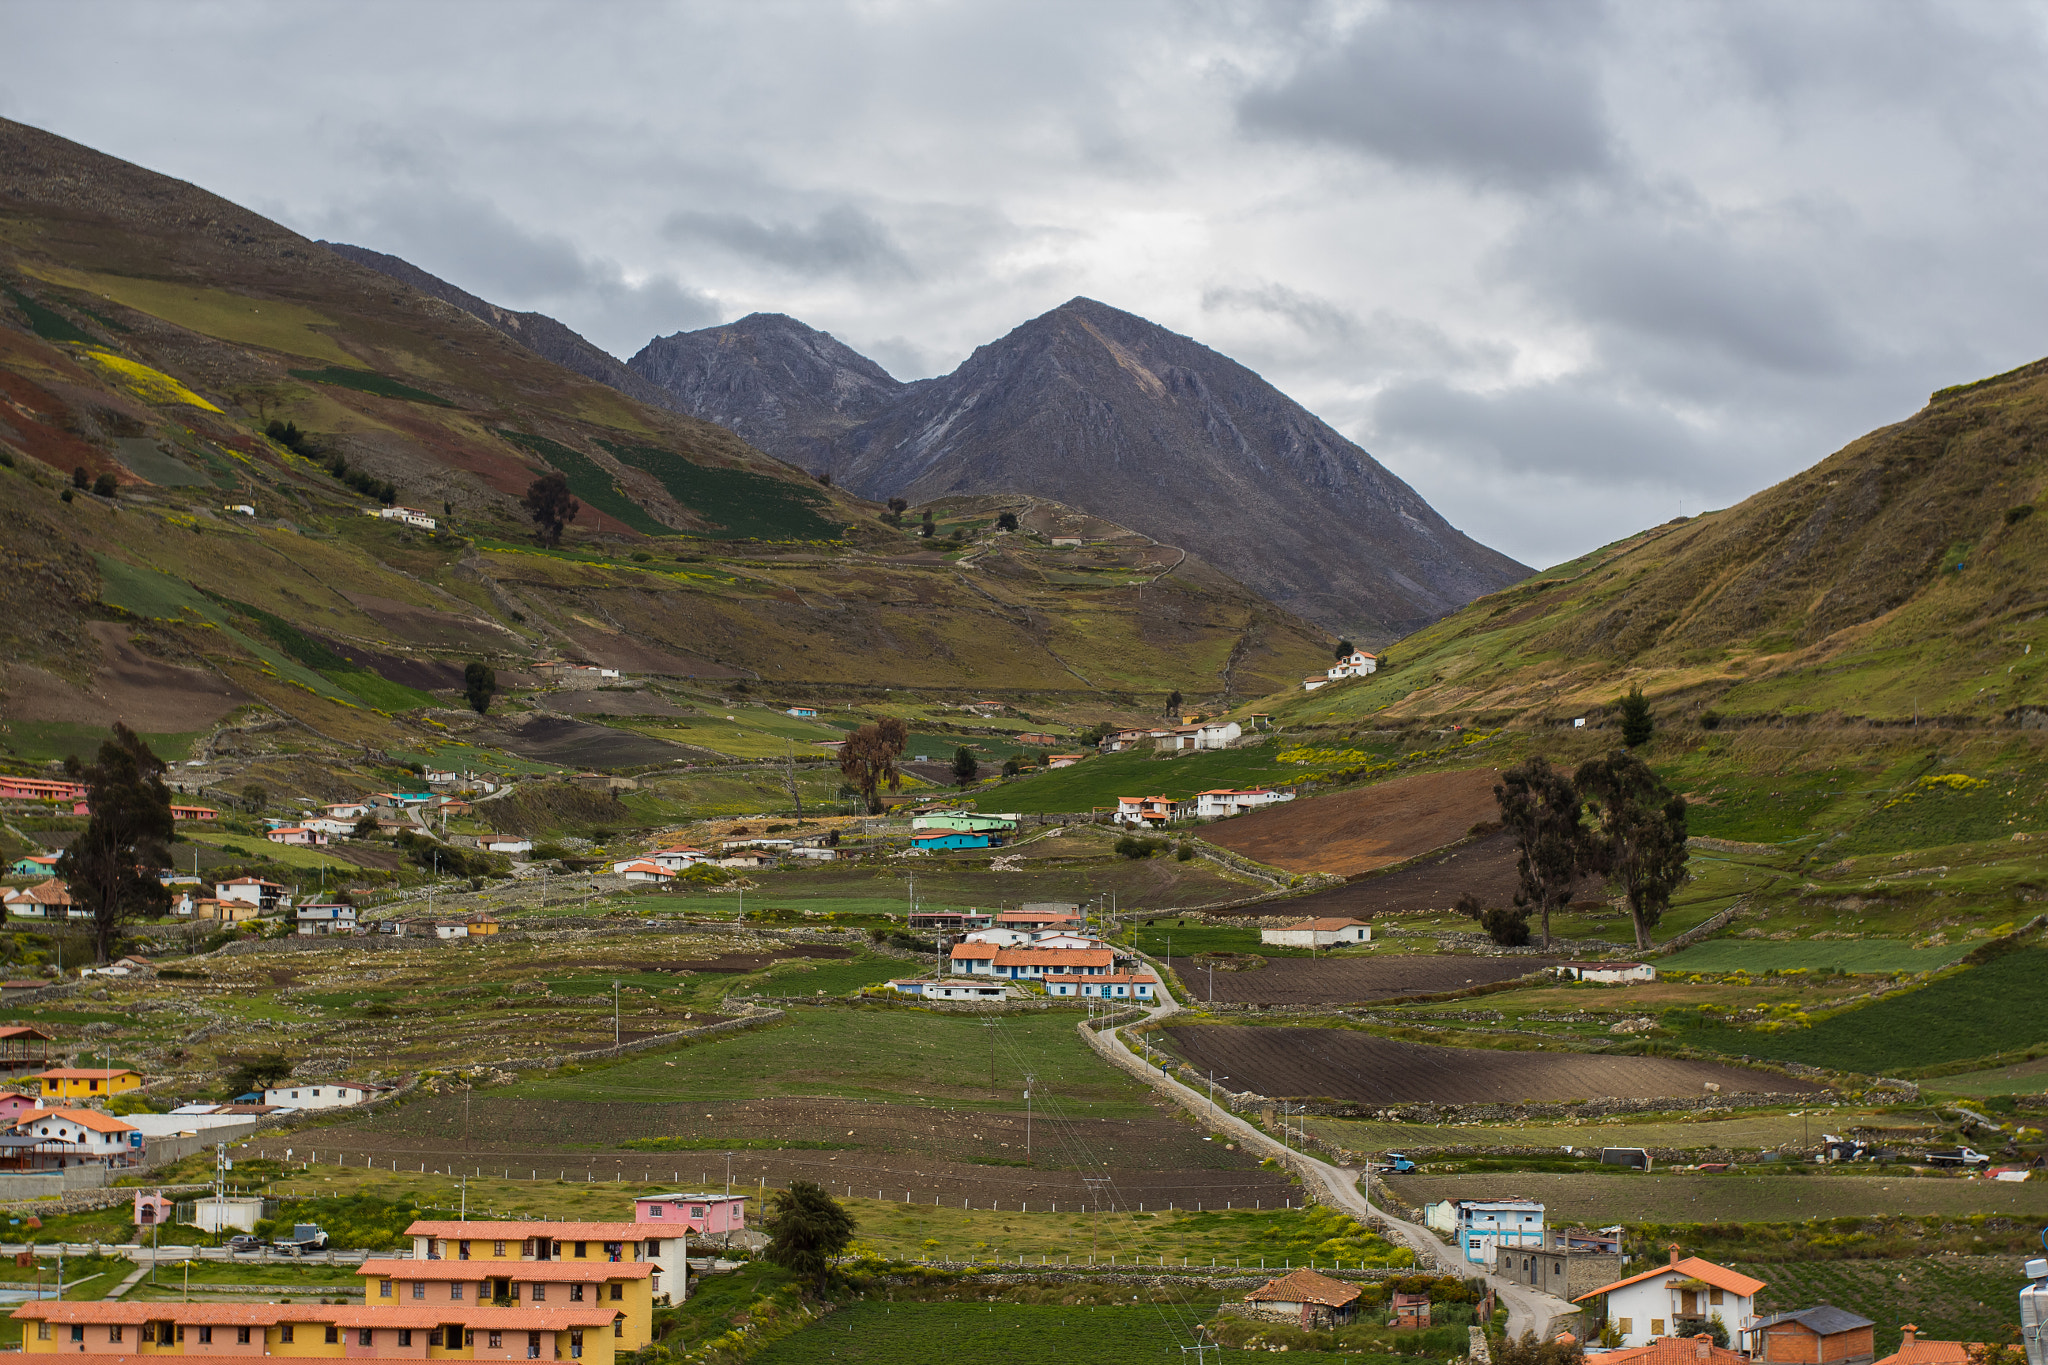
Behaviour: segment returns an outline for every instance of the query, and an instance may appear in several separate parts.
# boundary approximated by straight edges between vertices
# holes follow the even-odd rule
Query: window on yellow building
[[[52,1339],[51,1325],[46,1319],[37,1323],[37,1339],[46,1341]]]
[[[152,1322],[146,1322],[142,1325],[141,1340],[145,1343],[154,1343],[156,1339],[156,1324]]]
[[[610,1286],[610,1299],[615,1302],[623,1300],[623,1283],[619,1282],[613,1282]]]
[[[574,1256],[577,1258],[587,1258],[587,1243],[582,1241],[574,1242]]]
[[[324,1340],[326,1344],[340,1344],[340,1329],[333,1325],[327,1325],[325,1329]]]
[[[467,1260],[471,1258],[471,1246],[469,1240],[465,1239],[458,1242],[458,1259]]]
[[[615,1338],[622,1338],[624,1334],[623,1330],[625,1323],[625,1315],[621,1313],[615,1316],[613,1324]]]
[[[501,1258],[506,1255],[507,1245],[505,1241],[500,1240],[493,1243],[493,1256]]]
[[[295,1339],[293,1324],[282,1324],[279,1329],[279,1340],[281,1344],[292,1344]]]
[[[393,1282],[387,1279],[380,1281],[379,1292],[379,1297],[386,1298],[391,1298],[393,1295]]]

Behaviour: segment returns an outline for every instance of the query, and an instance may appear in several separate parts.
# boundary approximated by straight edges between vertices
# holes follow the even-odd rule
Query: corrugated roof
[[[1305,1268],[1293,1271],[1246,1295],[1245,1302],[1281,1302],[1313,1303],[1331,1307],[1341,1307],[1357,1299],[1361,1292],[1356,1286],[1339,1281]]]
[[[1760,1330],[1776,1325],[1795,1322],[1823,1336],[1875,1326],[1871,1320],[1827,1304],[1821,1304],[1807,1309],[1777,1314],[1756,1323],[1755,1328]]]

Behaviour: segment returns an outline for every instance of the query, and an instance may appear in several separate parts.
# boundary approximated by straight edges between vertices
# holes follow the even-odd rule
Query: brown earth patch
[[[81,687],[43,669],[22,665],[4,665],[10,718],[108,725],[119,719],[138,731],[153,733],[185,733],[206,728],[251,697],[232,682],[209,670],[181,667],[150,658],[129,642],[127,630],[117,622],[88,622],[86,628],[100,646],[104,661],[96,671],[90,687]]]
[[[572,715],[643,716],[680,716],[696,714],[695,708],[679,705],[656,693],[639,689],[606,689],[556,692],[546,695],[545,702],[550,710]]]
[[[1471,986],[1513,979],[1554,964],[1554,960],[1529,957],[1495,958],[1442,955],[1414,955],[1361,958],[1312,959],[1274,956],[1260,970],[1208,972],[1195,958],[1177,957],[1172,960],[1176,973],[1196,998],[1224,1004],[1350,1004],[1455,991]]]
[[[1460,896],[1470,891],[1485,905],[1509,905],[1518,886],[1517,849],[1513,836],[1504,832],[1489,835],[1402,868],[1306,896],[1246,907],[1231,914],[1284,917],[1290,920],[1315,917],[1350,917],[1369,920],[1376,916],[1433,913],[1452,909]]]
[[[505,647],[511,637],[501,629],[477,619],[370,594],[343,592],[339,594],[396,638],[408,643],[441,649],[497,651]]]
[[[571,624],[565,631],[588,655],[593,662],[626,672],[688,677],[724,677],[741,676],[739,670],[704,659],[669,652],[617,633]]]
[[[1414,775],[1365,788],[1285,803],[1207,827],[1201,837],[1263,863],[1293,872],[1317,872],[1354,876],[1423,854],[1463,837],[1477,823],[1498,818],[1492,790],[1500,775],[1490,768]]]
[[[1351,1030],[1197,1025],[1166,1029],[1180,1053],[1199,1068],[1229,1074],[1233,1084],[1277,1097],[1316,1097],[1384,1104],[1409,1102],[1474,1103],[1565,1102],[1591,1098],[1698,1096],[1706,1083],[1717,1083],[1724,1093],[1820,1092],[1819,1085],[1778,1074],[1723,1064],[1652,1057],[1618,1057],[1458,1048],[1411,1043]]]
[[[463,665],[375,651],[348,642],[323,637],[323,642],[350,661],[373,671],[390,681],[427,691],[459,689],[465,686]],[[500,687],[505,686],[505,674],[500,673]]]
[[[582,769],[599,769],[629,767],[660,763],[686,756],[687,751],[664,741],[599,725],[552,716],[538,716],[508,729],[499,743],[521,757]]]

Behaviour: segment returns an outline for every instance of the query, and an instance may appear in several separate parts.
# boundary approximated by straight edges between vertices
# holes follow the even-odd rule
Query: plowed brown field
[[[1517,888],[1516,847],[1513,836],[1504,832],[1490,835],[1395,871],[1298,898],[1275,901],[1231,910],[1232,915],[1282,916],[1290,920],[1315,917],[1350,917],[1369,920],[1377,915],[1436,913],[1452,909],[1460,896],[1469,891],[1487,905],[1509,905]]]
[[[1353,1030],[1193,1025],[1167,1029],[1179,1053],[1202,1070],[1230,1076],[1232,1089],[1249,1088],[1274,1097],[1319,1097],[1375,1104],[1410,1102],[1463,1103],[1559,1102],[1606,1097],[1651,1097],[1700,1095],[1706,1083],[1717,1083],[1725,1093],[1809,1093],[1822,1087],[1783,1075],[1721,1064],[1650,1057],[1617,1057],[1457,1048],[1408,1043]]]
[[[1271,866],[1298,873],[1317,872],[1355,876],[1422,854],[1461,838],[1477,823],[1499,818],[1492,790],[1500,775],[1491,768],[1415,775],[1360,789],[1288,802],[1204,828],[1202,838]]]
[[[1172,960],[1177,974],[1196,999],[1228,1004],[1349,1004],[1458,990],[1466,986],[1512,979],[1554,964],[1552,959],[1527,957],[1495,958],[1445,955],[1416,955],[1367,958],[1271,958],[1265,967],[1247,971],[1206,971],[1193,958],[1177,957]]]

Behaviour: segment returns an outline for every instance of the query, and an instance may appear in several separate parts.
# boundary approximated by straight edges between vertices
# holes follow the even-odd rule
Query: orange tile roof
[[[70,1121],[97,1132],[113,1133],[134,1131],[134,1127],[117,1118],[89,1109],[39,1109],[21,1115],[16,1121],[18,1125],[26,1125],[48,1119]]]
[[[652,1262],[610,1261],[601,1256],[537,1261],[503,1259],[365,1260],[357,1273],[362,1276],[398,1280],[473,1281],[489,1278],[507,1278],[525,1281],[563,1282],[647,1278],[657,1269]]]
[[[1245,1296],[1245,1302],[1273,1301],[1278,1302],[1313,1303],[1331,1307],[1341,1307],[1357,1299],[1361,1292],[1357,1287],[1328,1277],[1308,1269],[1299,1269],[1274,1280]]]
[[[40,1038],[49,1041],[52,1037],[32,1027],[24,1026],[0,1028],[0,1039],[12,1039],[26,1037]]]
[[[126,1075],[138,1075],[130,1069],[101,1069],[57,1068],[34,1074],[28,1079],[110,1079]]]
[[[1711,1286],[1745,1297],[1752,1297],[1766,1286],[1766,1282],[1754,1279],[1697,1257],[1686,1257],[1675,1262],[1661,1265],[1583,1294],[1572,1300],[1581,1303],[1597,1295],[1661,1275],[1701,1280]],[[1612,1358],[1603,1356],[1603,1365]]]
[[[1604,1353],[1599,1358],[1601,1365],[1749,1365],[1749,1358],[1736,1351],[1715,1346],[1708,1337],[1701,1335],[1689,1338],[1661,1337],[1643,1347]]]
[[[442,1220],[417,1220],[406,1229],[407,1236],[474,1240],[521,1239],[546,1235],[557,1241],[632,1241],[659,1234],[659,1230],[634,1222],[587,1222],[532,1220],[476,1221]]]
[[[1113,952],[1107,949],[1053,948],[1018,948],[1000,948],[994,958],[996,966],[1054,965],[1109,966],[1113,964]]]
[[[1966,1365],[1972,1349],[1982,1344],[1946,1340],[1916,1339],[1903,1341],[1898,1351],[1877,1361],[1874,1365]]]

